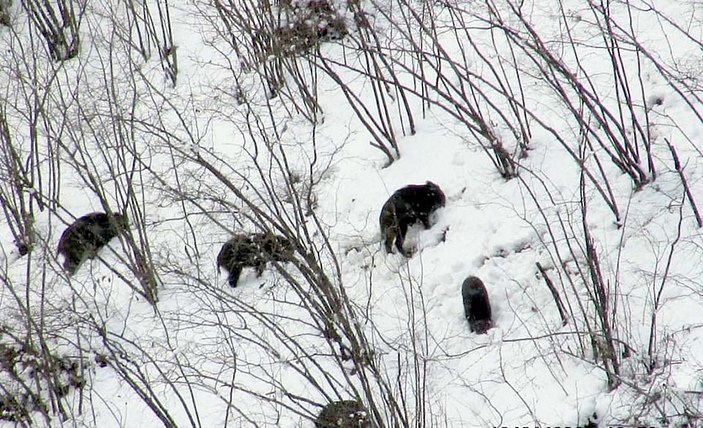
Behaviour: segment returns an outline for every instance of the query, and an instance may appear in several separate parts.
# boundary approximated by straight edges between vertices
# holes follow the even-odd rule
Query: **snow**
[[[462,64],[482,78],[489,97],[476,103],[507,150],[517,153],[518,142],[497,110],[508,112],[508,102],[487,86],[501,77],[517,92],[522,84],[531,137],[515,178],[504,179],[491,161],[492,154],[451,108],[428,107],[406,90],[416,129],[412,134],[397,90],[385,94],[400,156],[390,165],[333,80],[315,68],[320,115],[312,125],[285,94],[269,99],[266,83],[239,61],[209,3],[193,2],[170,7],[179,68],[175,88],[165,76],[155,50],[149,58],[127,55],[129,45],[110,27],[126,13],[94,4],[85,15],[79,57],[61,64],[47,62],[41,37],[29,38],[21,8],[16,7],[16,33],[0,26],[0,42],[10,46],[0,62],[1,96],[14,147],[29,157],[29,103],[22,90],[47,94],[47,124],[39,125],[39,164],[31,166],[43,176],[23,193],[44,198],[45,208],[34,212],[37,241],[31,256],[19,257],[8,221],[1,223],[0,343],[13,343],[8,332],[23,337],[29,319],[41,324],[42,339],[52,351],[82,361],[86,386],[64,397],[68,418],[32,416],[32,424],[56,426],[257,426],[308,427],[326,402],[359,396],[366,405],[374,398],[384,425],[400,426],[386,397],[402,398],[407,425],[460,427],[585,425],[595,412],[601,427],[634,423],[657,427],[701,424],[702,311],[703,251],[700,232],[666,142],[675,146],[695,201],[703,200],[698,75],[700,62],[701,8],[694,3],[658,2],[659,17],[644,2],[612,3],[611,14],[623,27],[614,30],[626,46],[628,30],[680,81],[668,80],[648,61],[624,49],[621,58],[633,99],[632,110],[618,110],[619,87],[587,3],[568,1],[559,3],[526,2],[523,9],[546,45],[583,81],[601,104],[622,117],[606,119],[620,137],[636,141],[632,117],[647,118],[657,176],[640,189],[613,164],[598,139],[611,148],[596,109],[584,112],[579,124],[554,89],[556,82],[568,87],[562,75],[550,82],[537,69],[546,61],[527,58],[517,46],[511,55],[505,36],[485,29],[484,3],[465,15],[472,42],[440,26],[443,45]],[[301,254],[296,263],[270,263],[259,278],[251,267],[243,271],[237,288],[230,288],[214,262],[220,247],[233,233],[252,231],[271,215],[303,244],[333,286],[344,291],[350,303],[339,307],[332,324],[340,329],[339,313],[347,314],[354,333],[368,342],[376,370],[359,373],[353,362],[340,360],[339,344],[324,338],[324,299],[316,298],[323,283],[310,281]],[[156,309],[145,298],[128,241],[118,237],[69,279],[54,251],[64,228],[84,213],[103,210],[106,203],[115,211],[127,210],[135,245],[150,249],[159,287]],[[382,250],[378,218],[381,206],[400,186],[436,182],[447,196],[447,204],[433,215],[433,228],[411,227],[405,247],[416,250],[411,258]],[[599,332],[583,225],[592,238],[608,300],[622,383],[611,391],[602,358],[595,356],[585,320]],[[460,288],[468,275],[479,276],[488,288],[495,327],[485,335],[472,334],[464,317]],[[378,118],[371,80],[352,70],[364,66],[364,57],[335,42],[320,45],[322,55],[349,65],[337,68],[340,78]],[[403,45],[396,31],[379,12],[370,17],[389,48]],[[558,289],[570,319],[565,326],[538,263]],[[511,28],[524,37],[526,28],[503,1],[496,3]],[[475,49],[488,53],[492,66],[514,67],[504,74],[491,70]],[[311,206],[297,205],[293,192],[312,192]],[[447,24],[449,11],[434,3],[436,24]],[[37,53],[36,64],[23,63],[20,45]],[[568,149],[580,157],[594,177],[582,179],[582,170]],[[664,17],[685,27],[691,38],[673,29]],[[591,127],[591,147],[584,145],[584,125]],[[398,72],[407,88],[414,87],[408,72]],[[652,315],[656,315],[656,334],[650,346]],[[438,72],[425,64],[430,83]],[[6,149],[1,173],[8,176]],[[639,166],[647,172],[644,149]],[[223,175],[213,175],[205,161]]]

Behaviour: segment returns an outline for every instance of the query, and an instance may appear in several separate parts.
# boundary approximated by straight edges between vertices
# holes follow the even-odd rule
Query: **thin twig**
[[[703,222],[694,199],[680,163],[677,152],[673,146],[667,138],[665,138],[665,142],[666,142],[671,152],[674,163],[675,168],[683,184],[685,191],[687,197],[690,203],[696,219],[699,228],[703,226]]]
[[[558,291],[549,277],[546,271],[540,263],[536,261],[536,266],[543,277],[547,286],[549,289],[554,299],[560,314],[562,321],[562,326],[566,326],[568,323],[568,318],[562,301]]]

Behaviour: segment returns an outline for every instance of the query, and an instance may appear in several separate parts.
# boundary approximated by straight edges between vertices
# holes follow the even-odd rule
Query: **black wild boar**
[[[111,215],[101,212],[95,212],[80,217],[63,232],[57,248],[57,253],[64,256],[63,266],[69,275],[73,275],[84,260],[96,257],[99,249],[106,245],[110,240],[128,228],[127,218],[118,212]]]
[[[411,252],[406,252],[403,247],[408,227],[420,221],[427,230],[431,227],[429,218],[432,213],[446,204],[446,198],[439,186],[432,182],[428,181],[422,185],[409,185],[395,191],[382,207],[379,221],[386,252],[391,253],[394,239],[398,250],[406,256],[410,256]]]
[[[358,402],[354,400],[345,400],[341,401],[337,401],[327,404],[315,420],[315,428],[370,428],[371,426],[367,413],[363,406]]]
[[[254,267],[258,277],[262,274],[268,261],[286,262],[292,259],[294,255],[294,247],[288,239],[274,234],[257,233],[255,234],[244,234],[236,235],[223,245],[217,257],[218,273],[222,267],[229,272],[228,280],[230,287],[236,287],[240,275],[244,267]]]
[[[480,334],[485,334],[488,329],[492,328],[492,317],[491,308],[487,291],[485,286],[481,280],[474,276],[470,276],[462,283],[462,294],[465,316],[469,323],[471,331]]]

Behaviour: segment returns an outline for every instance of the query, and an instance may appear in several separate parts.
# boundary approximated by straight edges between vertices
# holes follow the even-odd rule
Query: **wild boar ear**
[[[119,221],[120,219],[119,223],[124,226],[127,227],[129,223],[128,224],[128,219],[127,215],[126,210],[122,212],[117,212],[116,215],[120,216]]]

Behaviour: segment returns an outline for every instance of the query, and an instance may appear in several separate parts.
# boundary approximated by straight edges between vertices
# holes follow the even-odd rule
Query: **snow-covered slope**
[[[305,56],[245,55],[258,34],[237,31],[268,16],[257,2],[140,4],[136,16],[120,5],[87,4],[81,19],[79,56],[64,62],[50,62],[44,41],[19,5],[12,6],[12,28],[0,27],[2,100],[2,195],[6,220],[0,227],[2,254],[0,298],[0,425],[93,426],[312,426],[323,405],[335,400],[359,399],[378,426],[440,426],[444,427],[620,425],[697,426],[702,422],[703,251],[696,203],[703,198],[699,69],[703,10],[695,3],[649,2],[371,2],[331,3],[350,28],[345,39],[322,42]],[[412,226],[405,245],[414,255],[386,254],[381,245],[380,208],[396,189],[431,180],[446,193],[447,203],[433,215],[433,227]],[[131,227],[68,278],[55,251],[62,232],[77,216],[108,209],[127,213]],[[295,242],[295,261],[269,263],[261,276],[246,267],[235,289],[215,265],[219,249],[232,235],[266,230]],[[489,291],[494,326],[485,336],[472,333],[464,316],[460,285],[470,274],[481,278]],[[32,252],[22,257],[13,243],[22,224],[35,228]],[[59,394],[56,388],[70,372],[81,378]],[[46,367],[49,353],[65,359],[67,368]],[[309,2],[284,3],[280,8],[313,8]],[[375,146],[388,146],[393,162]],[[13,395],[28,414],[10,405]],[[148,23],[132,19],[150,12]]]

